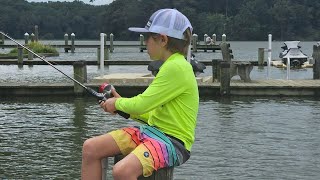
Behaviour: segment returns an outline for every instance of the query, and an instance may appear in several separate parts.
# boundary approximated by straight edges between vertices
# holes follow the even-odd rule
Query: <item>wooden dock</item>
[[[248,83],[246,83],[240,80],[231,80],[230,87],[230,95],[253,96],[320,96],[320,80],[285,80],[275,79],[273,80],[253,80]],[[0,97],[21,96],[74,96],[74,83],[69,83],[42,84],[36,83],[28,84],[0,83]],[[149,83],[148,81],[141,81],[141,82],[125,80],[119,80],[118,82],[112,81],[113,84],[121,95],[128,97],[141,93],[146,89]],[[198,82],[199,88],[199,93],[200,97],[209,97],[220,96],[220,82],[211,82],[209,80],[204,82]],[[97,90],[101,83],[85,83],[85,85]],[[88,95],[86,92],[84,95]]]

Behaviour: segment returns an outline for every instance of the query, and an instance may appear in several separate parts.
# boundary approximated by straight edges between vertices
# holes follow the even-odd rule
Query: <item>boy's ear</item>
[[[165,46],[168,42],[168,36],[165,35],[161,35],[161,43]]]

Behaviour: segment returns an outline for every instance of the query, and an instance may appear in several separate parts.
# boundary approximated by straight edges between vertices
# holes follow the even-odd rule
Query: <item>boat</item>
[[[282,63],[286,65],[287,65],[288,57],[290,60],[290,67],[299,68],[306,62],[308,61],[308,56],[301,51],[301,46],[299,45],[300,41],[285,41],[284,44],[284,46],[280,47],[284,50],[279,54],[279,56],[282,60]]]

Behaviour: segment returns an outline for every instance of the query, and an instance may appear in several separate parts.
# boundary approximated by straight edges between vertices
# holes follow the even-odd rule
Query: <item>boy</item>
[[[181,13],[174,9],[160,9],[151,16],[145,28],[129,28],[130,31],[144,33],[146,36],[146,44],[149,56],[153,60],[160,60],[164,62],[154,80],[143,93],[131,98],[123,98],[112,88],[113,97],[100,104],[104,111],[114,114],[115,110],[119,110],[130,114],[130,118],[145,123],[144,125],[120,129],[100,136],[91,138],[85,141],[83,146],[82,169],[82,179],[101,179],[101,158],[114,156],[121,153],[127,156],[113,166],[113,175],[114,179],[121,179],[125,180],[136,179],[141,175],[146,177],[151,175],[153,171],[161,168],[181,165],[189,159],[191,147],[194,142],[195,130],[199,101],[199,97],[197,83],[191,65],[185,59],[191,39],[192,27],[188,19]]]

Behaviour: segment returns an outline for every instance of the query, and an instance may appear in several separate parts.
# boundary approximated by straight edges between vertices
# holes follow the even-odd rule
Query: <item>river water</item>
[[[192,149],[191,158],[183,165],[174,169],[174,179],[180,180],[185,179],[309,179],[320,179],[320,173],[320,102],[318,98],[280,97],[237,97],[223,98],[217,97],[209,98],[201,97],[196,133],[196,139]],[[52,97],[0,97],[0,179],[80,179],[81,150],[83,141],[92,136],[99,135],[114,129],[136,124],[135,122],[125,120],[119,116],[108,115],[101,110],[94,98]],[[27,83],[38,82],[45,83],[70,81],[50,67],[46,66],[25,66],[21,67],[0,65],[0,83]],[[88,66],[88,80],[98,75],[119,72],[148,72],[145,66],[109,66],[102,70],[95,66]],[[267,42],[236,42],[233,47],[252,48],[255,52],[239,52],[236,56],[247,61],[247,57],[238,54],[252,54],[252,60],[257,57],[257,47],[267,46]],[[119,59],[130,58],[143,60],[148,58],[147,53],[139,53],[137,49],[129,49],[111,54],[111,59]],[[60,59],[72,60],[85,59],[92,60],[96,58],[94,50],[89,49],[73,54],[65,54],[61,52]],[[312,79],[312,69],[292,70],[293,79]],[[252,79],[265,79],[266,70],[254,69],[251,75]],[[272,68],[272,78],[285,78],[286,70]],[[208,60],[216,54],[213,53],[197,53],[196,57]],[[72,76],[72,66],[58,66],[64,71]],[[211,74],[209,66],[204,74]],[[310,42],[310,49],[314,43]],[[308,55],[313,54],[311,49]]]

